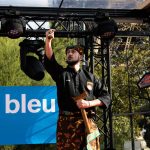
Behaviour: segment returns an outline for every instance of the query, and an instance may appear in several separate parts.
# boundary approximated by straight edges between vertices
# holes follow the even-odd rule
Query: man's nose
[[[68,51],[68,55],[71,55],[74,54],[70,51],[69,53]]]

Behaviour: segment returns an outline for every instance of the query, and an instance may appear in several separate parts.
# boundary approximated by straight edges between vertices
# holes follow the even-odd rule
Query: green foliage
[[[0,146],[0,150],[14,150],[15,148],[15,146]]]
[[[150,97],[150,90],[149,88],[141,90],[137,87],[138,80],[142,77],[144,73],[149,71],[150,57],[150,46],[148,45],[144,47],[143,45],[135,44],[132,48],[127,51],[126,52],[123,48],[118,51],[117,52],[114,48],[111,55],[112,57],[112,92],[113,104],[112,106],[113,114],[129,113],[129,99],[131,100],[132,106],[132,112],[139,111],[140,107],[150,103],[146,100]],[[53,85],[55,84],[49,75],[45,71],[45,78],[41,81],[35,81],[26,76],[20,68],[20,61],[19,42],[22,41],[22,38],[14,40],[6,38],[0,38],[0,46],[1,44],[0,51],[1,55],[0,56],[0,85],[4,86],[29,85]],[[122,145],[125,140],[130,139],[130,122],[129,116],[117,116],[113,115],[113,121],[114,141]],[[65,50],[66,46],[71,45],[75,43],[75,39],[59,38],[55,38],[52,44],[54,52],[59,63],[66,67],[65,58]],[[19,145],[15,146],[0,146],[0,150],[30,150],[31,148],[34,150],[42,149],[42,145]],[[133,117],[134,131],[136,137],[136,130],[138,130],[138,121],[143,117],[139,115]],[[99,64],[97,69],[95,67],[95,74],[101,79],[101,67]],[[45,150],[49,149],[54,150],[56,149],[55,145],[44,145]],[[143,42],[147,40],[143,38]],[[115,146],[119,147],[120,145]]]
[[[40,81],[36,81],[31,79],[27,76],[25,74],[20,68],[20,49],[19,44],[22,40],[22,38],[18,39],[0,38],[0,46],[1,44],[0,51],[1,55],[0,56],[0,85],[5,86],[11,86],[26,85],[26,86],[30,85],[34,86],[39,85],[53,85],[55,84],[53,80],[51,78],[45,70],[45,75],[44,79]],[[65,50],[66,46],[70,45],[76,42],[74,41],[76,40],[64,38],[57,39],[59,38],[55,38],[53,44],[53,48],[57,59],[59,63],[61,63],[64,67],[65,65]]]
[[[0,150],[56,150],[56,144],[40,144],[42,145],[38,144],[33,144],[35,145],[22,145],[8,146],[0,146]]]
[[[49,80],[49,78],[47,74],[46,74],[45,78],[41,81],[34,81],[25,75],[25,74],[20,68],[20,50],[19,43],[23,40],[21,39],[17,39],[13,40],[8,38],[0,38],[0,46],[1,44],[0,53],[1,53],[0,58],[0,85],[5,86],[10,86],[27,85],[25,86],[32,85],[48,85],[52,84],[52,80]]]
[[[113,49],[112,54],[112,97],[113,103],[112,108],[114,116],[113,119],[113,125],[114,137],[116,144],[120,143],[121,145],[123,144],[125,140],[131,140],[131,129],[129,116],[128,114],[132,112],[140,112],[140,109],[142,106],[149,105],[149,103],[148,99],[150,98],[150,88],[145,89],[141,90],[138,88],[137,83],[141,77],[142,77],[145,72],[149,72],[150,57],[150,46],[148,42],[145,47],[138,44],[136,44],[125,50],[124,48],[117,50]],[[133,122],[134,138],[139,134],[139,130],[140,128],[138,124],[140,117],[142,120],[142,115],[138,114],[137,116],[133,114]],[[144,38],[141,41],[143,42],[148,39]],[[129,105],[131,104],[131,110],[129,106]]]
[[[19,43],[23,40],[22,38],[18,39],[11,39],[4,37],[6,38],[2,37],[4,38],[0,38],[0,84],[2,86],[31,86],[44,85],[54,85],[55,83],[47,72],[45,70],[45,76],[43,80],[39,81],[35,81],[31,79],[27,76],[25,74],[20,68],[20,50]],[[59,63],[65,66],[65,50],[66,46],[71,45],[75,43],[75,40],[73,39],[61,38],[55,38],[53,41],[53,49],[57,59]],[[36,145],[19,145],[13,146],[15,145],[6,146],[8,145],[2,146],[0,146],[0,150],[43,150],[41,149],[48,150],[56,150],[56,145],[54,144],[39,145],[35,144]]]

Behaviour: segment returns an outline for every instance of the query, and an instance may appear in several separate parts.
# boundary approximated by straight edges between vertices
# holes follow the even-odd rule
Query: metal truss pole
[[[112,99],[112,95],[111,82],[111,72],[110,63],[111,65],[110,60],[110,56],[109,41],[105,40],[101,38],[101,47],[102,63],[102,75],[103,85],[108,88],[109,94],[110,94],[110,98]],[[109,110],[104,110],[104,125],[105,139],[104,144],[105,142],[105,147],[106,149],[110,149],[113,150],[113,141],[112,130],[113,132],[112,127],[112,113],[111,106],[107,109]],[[109,127],[109,131],[108,129]]]
[[[106,42],[101,39],[101,45],[96,46],[94,43],[94,38],[96,37],[90,36],[85,38],[85,49],[84,56],[85,54],[84,61],[88,61],[88,57],[90,60],[89,61],[89,68],[88,68],[90,72],[94,73],[94,70],[96,66],[94,64],[94,51],[95,45],[101,52],[101,60],[100,60],[97,62],[102,64],[102,84],[107,87],[110,94],[111,96],[111,91],[110,74],[110,64],[109,47],[109,42]],[[101,130],[103,135],[104,135],[104,149],[107,150],[105,149],[113,150],[112,129],[112,117],[111,108],[107,109],[109,110],[103,110],[102,116],[99,116],[101,115],[97,113],[97,117],[100,119],[102,126],[100,129]],[[90,51],[89,50],[89,58],[88,56],[88,47]],[[101,142],[101,139],[100,140]]]
[[[89,66],[90,66],[92,72],[98,74],[98,76],[101,76],[103,86],[104,86],[109,89],[108,90],[110,94],[110,97],[112,97],[111,84],[111,78],[110,59],[109,41],[106,41],[98,37],[90,37],[89,41],[90,45],[90,62]],[[100,130],[102,134],[101,138],[103,138],[104,144],[104,150],[113,150],[113,139],[112,120],[112,111],[110,106],[108,109],[103,109],[103,111],[99,113],[98,111],[96,120],[98,125],[100,124]]]

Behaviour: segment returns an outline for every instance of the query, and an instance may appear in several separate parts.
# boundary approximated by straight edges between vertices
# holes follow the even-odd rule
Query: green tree
[[[138,88],[137,83],[144,73],[150,71],[149,65],[150,63],[150,47],[149,42],[146,42],[147,38],[141,38],[142,44],[136,43],[132,44],[132,46],[128,49],[124,49],[124,47],[121,47],[121,49],[117,49],[113,48],[112,55],[112,84],[113,110],[113,114],[117,116],[113,116],[113,125],[114,133],[116,140],[114,141],[121,141],[118,143],[123,143],[126,139],[131,140],[131,127],[129,124],[130,111],[129,108],[130,103],[131,103],[132,109],[132,113],[134,114],[134,112],[139,112],[141,107],[145,105],[149,105],[149,103],[148,98],[150,101],[150,90],[149,88],[141,90]],[[138,121],[140,117],[135,117],[136,115],[133,115],[134,135],[134,137],[136,137],[138,129]],[[124,121],[125,125],[122,124]],[[145,41],[145,44],[142,43]],[[142,119],[142,114],[141,117]]]
[[[20,68],[20,49],[19,44],[23,39],[24,38],[16,39],[11,39],[4,37],[6,38],[0,38],[0,54],[1,52],[0,59],[0,85],[3,86],[29,86],[48,85],[55,85],[55,83],[47,72],[45,70],[45,76],[43,80],[39,81],[35,81],[31,79],[27,76],[25,74]],[[60,64],[61,64],[65,67],[66,66],[65,61],[65,48],[70,45],[75,44],[76,41],[74,39],[62,38],[55,38],[53,41],[53,49],[56,56],[56,58]],[[6,146],[8,145],[0,146],[0,150],[42,150],[40,149],[49,150],[54,150],[56,149],[56,145],[54,144],[50,144],[40,145],[34,144],[36,145],[14,145]]]

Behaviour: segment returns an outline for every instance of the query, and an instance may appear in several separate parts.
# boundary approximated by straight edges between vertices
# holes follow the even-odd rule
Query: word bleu
[[[27,111],[27,110],[32,113],[37,113],[42,110],[47,113],[51,112],[55,112],[55,99],[51,99],[50,102],[50,106],[52,107],[48,108],[48,100],[43,98],[41,102],[39,99],[31,99],[27,101],[26,98],[26,94],[21,94],[21,101],[20,101],[16,99],[10,99],[10,94],[5,94],[5,113],[16,113],[20,111],[22,113],[26,113]]]

